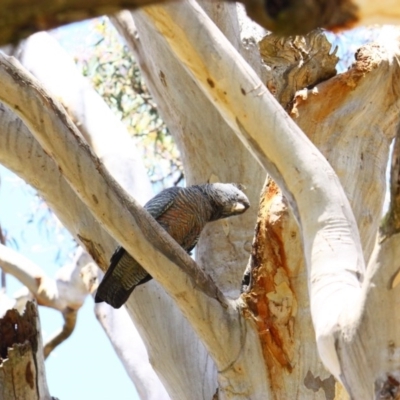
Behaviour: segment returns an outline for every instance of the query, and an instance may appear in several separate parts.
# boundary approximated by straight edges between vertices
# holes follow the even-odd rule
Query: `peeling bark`
[[[375,244],[385,190],[385,181],[384,177],[390,142],[398,130],[398,109],[397,82],[398,68],[391,68],[393,54],[380,43],[366,46],[358,51],[355,64],[350,70],[306,92],[298,93],[295,108],[296,120],[326,156],[337,172],[355,213],[361,235],[365,258],[369,258]],[[364,287],[366,302],[366,315],[360,319],[361,324],[357,331],[361,332],[350,339],[347,327],[339,335],[337,351],[348,375],[345,379],[347,388],[354,398],[370,398],[373,391],[371,382],[375,382],[376,395],[398,390],[394,387],[398,377],[393,365],[387,366],[388,354],[396,354],[396,334],[382,311],[382,304],[394,304],[394,293],[389,295],[387,288],[397,287],[398,273],[396,261],[389,272],[380,266],[383,262],[388,266],[395,257],[392,249],[393,244],[377,248],[371,259]],[[270,184],[261,203],[253,257],[253,287],[245,296],[249,307],[253,312],[250,317],[257,318],[260,310],[266,310],[271,324],[276,322],[276,316],[271,314],[277,305],[270,303],[278,297],[274,284],[267,286],[271,272],[263,273],[270,265],[278,267],[285,258],[280,255],[283,246],[285,256],[292,257],[301,253],[300,245],[291,240],[295,235],[285,223],[289,216],[279,191],[275,194],[274,186]],[[287,374],[277,372],[283,370],[282,355],[287,356],[287,340],[274,341],[276,351],[272,361],[274,368],[268,368],[277,376],[272,381],[278,392],[280,387],[288,387],[291,383],[281,384]],[[306,375],[302,372],[304,386],[312,390],[328,380],[308,371]],[[305,282],[299,286],[304,273],[296,273],[291,280],[296,294],[305,293]],[[395,151],[392,174],[392,192],[396,203],[398,166]],[[301,338],[302,348],[312,345],[306,354],[313,353],[314,344]],[[356,367],[356,363],[363,366],[373,366],[372,371],[359,372],[364,368]],[[264,243],[276,244],[272,251],[266,253]],[[346,395],[336,386],[336,399]],[[299,333],[296,327],[299,323],[294,315],[294,336]],[[307,304],[307,299],[298,302],[300,311],[303,303]],[[386,351],[375,350],[387,348],[387,343],[393,343]],[[380,323],[376,324],[377,314],[381,317]],[[389,319],[393,321],[398,317],[392,314]],[[375,100],[363,102],[359,100],[370,98]],[[286,330],[281,328],[279,340]],[[307,316],[301,313],[302,323]],[[379,333],[374,327],[370,324],[379,326]],[[262,334],[266,330],[265,325],[260,330]],[[304,268],[300,262],[299,271]]]
[[[315,30],[305,36],[297,36],[288,38],[284,38],[275,34],[266,35],[259,43],[260,54],[263,61],[271,70],[271,76],[265,83],[270,92],[276,97],[279,102],[288,112],[291,107],[296,92],[301,89],[313,87],[319,83],[327,80],[336,75],[336,65],[339,59],[336,55],[336,48],[332,51],[331,46],[322,30]]]

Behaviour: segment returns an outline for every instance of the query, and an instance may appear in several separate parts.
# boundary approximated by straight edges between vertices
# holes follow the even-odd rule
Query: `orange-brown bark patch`
[[[250,291],[242,296],[248,307],[245,313],[248,318],[252,318],[256,324],[268,369],[271,375],[271,381],[280,384],[279,376],[283,373],[291,372],[293,367],[291,363],[291,350],[293,341],[294,319],[297,309],[297,303],[290,279],[290,271],[287,265],[286,255],[282,238],[282,216],[270,210],[278,195],[280,197],[280,190],[272,180],[266,187],[261,199],[259,214],[256,229],[256,238],[252,251],[252,285]]]
[[[382,61],[382,46],[377,44],[361,47],[355,54],[355,62],[349,70],[330,79],[319,84],[316,89],[312,89],[306,95],[302,90],[297,93],[293,102],[293,106],[289,113],[292,117],[297,118],[301,113],[303,107],[306,107],[308,113],[313,115],[312,125],[317,129],[318,125],[325,120],[343,105],[345,98],[352,95],[352,93],[363,78],[377,68]],[[307,134],[309,138],[312,133],[307,129]]]

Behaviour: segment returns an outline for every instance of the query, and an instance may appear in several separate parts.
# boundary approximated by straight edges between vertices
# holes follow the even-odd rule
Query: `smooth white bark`
[[[46,33],[42,32],[32,36],[25,41],[21,49],[17,52],[19,58],[26,68],[34,74],[56,98],[60,100],[85,137],[93,147],[96,153],[102,160],[115,179],[142,204],[152,196],[150,181],[132,141],[123,125],[111,111],[100,97],[78,71],[72,60],[54,39]],[[126,314],[123,319],[121,313],[108,306],[104,306],[107,310],[108,319],[98,319],[102,324],[111,319],[122,322],[130,327],[119,332],[117,327],[103,326],[115,348],[120,349],[117,353],[143,399],[150,398],[165,398],[166,392],[158,378],[152,370],[148,358],[144,345],[130,319]],[[93,281],[93,271],[89,270],[82,277]],[[125,340],[124,345],[130,344],[122,348],[122,335],[129,336],[129,341]],[[149,329],[159,330],[157,326]],[[159,295],[159,289],[154,295]],[[114,318],[114,312],[119,314]]]
[[[139,153],[122,122],[116,117],[101,97],[90,85],[87,79],[82,76],[72,59],[53,37],[45,32],[41,32],[27,38],[17,52],[18,58],[23,66],[34,75],[49,92],[60,101],[86,140],[114,178],[142,205],[154,195],[151,185]]]
[[[232,131],[168,48],[163,45],[162,39],[152,29],[147,26],[140,13],[134,13],[135,27],[130,14],[125,12],[112,19],[131,48],[142,70],[149,89],[158,105],[161,114],[175,139],[182,154],[186,177],[188,184],[203,183],[207,181],[239,182],[244,184],[252,205],[250,209],[242,216],[208,224],[202,234],[195,252],[196,259],[213,278],[226,295],[233,298],[238,296],[242,277],[251,247],[260,189],[265,179],[265,172],[245,149],[239,140],[232,135]],[[168,349],[162,349],[154,339],[148,345],[155,366],[164,379],[170,382],[169,391],[174,398],[213,397],[217,387],[217,372],[210,356],[188,325],[180,322],[179,316],[171,312],[171,302],[166,302],[160,300],[158,306],[151,310],[151,314],[159,315],[168,314],[170,322],[164,321],[165,331],[171,338],[168,342],[174,344]],[[233,31],[239,36],[235,4],[220,8],[220,4],[211,3],[208,8],[212,18],[225,26],[224,30],[232,39]],[[265,373],[253,374],[252,369],[257,368],[254,364],[246,366],[246,374],[252,374],[247,383],[250,387],[252,381],[258,381],[253,386],[255,395],[258,385],[263,386]],[[220,396],[224,396],[222,389],[229,380],[234,387],[233,369],[223,369],[219,376],[220,381],[224,381],[220,388]],[[165,359],[177,359],[179,354],[180,362],[175,364],[174,371],[167,367]],[[263,70],[260,60],[255,58],[256,46],[252,47],[254,62],[259,70]],[[142,298],[142,291],[135,291],[133,297]],[[131,310],[143,316],[143,311],[136,308]],[[259,371],[265,370],[264,365],[260,365]],[[241,46],[237,38],[232,41]],[[250,49],[243,49],[246,54],[250,53]],[[227,20],[221,18],[222,11]],[[189,388],[186,382],[192,382]],[[244,363],[240,368],[244,371]]]
[[[61,311],[69,308],[77,310],[81,307],[88,293],[80,277],[81,269],[84,265],[80,264],[78,259],[72,263],[63,267],[58,270],[54,279],[48,276],[44,272],[40,267],[22,255],[10,248],[0,244],[0,265],[3,271],[12,275],[28,288],[37,300],[39,304],[56,309]]]
[[[40,148],[27,129],[12,112],[0,105],[1,118],[0,123],[0,162],[17,173],[27,182],[34,186],[46,202],[50,205],[60,218],[66,228],[80,241],[91,248],[95,255],[98,263],[102,263],[103,268],[107,267],[109,258],[117,245],[113,239],[104,231],[62,177],[61,172],[47,154]],[[68,280],[71,275],[79,274],[81,279],[80,285],[85,285],[86,293],[92,293],[97,287],[100,277],[97,267],[93,268],[89,260],[83,261],[86,256],[82,253],[82,257],[76,258],[74,263],[64,269],[58,272],[58,285],[49,278],[45,282],[50,282],[54,293],[70,295],[68,287]],[[125,349],[122,361],[125,366],[129,364],[133,354],[144,350],[140,348],[140,343],[136,342],[130,344],[129,348]],[[150,388],[156,393],[161,392],[160,383],[155,384],[154,373],[149,373],[151,377],[150,381],[154,383]],[[135,357],[135,367],[140,360],[147,370],[148,368],[147,359],[139,360]],[[124,324],[131,324],[129,330],[134,329],[130,317]],[[136,367],[128,371],[129,376],[138,371]],[[27,277],[34,283],[36,274],[32,274]],[[65,299],[56,298],[57,302],[65,304]],[[147,375],[142,374],[139,376],[146,381]],[[109,315],[113,315],[113,309],[109,307]],[[47,179],[38,179],[44,175]],[[84,265],[75,265],[82,261]],[[21,277],[26,285],[26,279]],[[31,271],[38,271],[37,267]],[[117,337],[117,342],[122,339]],[[73,264],[77,268],[72,268]]]
[[[292,123],[270,96],[255,75],[210,22],[194,2],[188,1],[182,9],[174,6],[150,9],[143,12],[144,25],[152,32],[158,31],[166,37],[165,44],[172,49],[202,90],[219,109],[223,117],[259,161],[281,184],[299,222],[310,274],[311,304],[320,352],[331,371],[351,389],[356,398],[368,398],[373,375],[368,368],[357,368],[367,351],[361,340],[355,341],[354,353],[346,351],[346,339],[355,337],[358,330],[365,299],[363,293],[368,287],[361,288],[364,267],[361,246],[356,225],[348,202],[336,175],[317,150]],[[196,326],[217,362],[220,372],[221,397],[242,397],[254,395],[248,391],[249,379],[235,380],[239,369],[246,372],[250,371],[249,361],[240,359],[255,350],[253,360],[260,362],[255,369],[259,372],[263,370],[259,349],[253,344],[258,340],[252,327],[246,321],[245,329],[241,330],[239,339],[241,346],[237,347],[238,337],[233,337],[231,343],[219,343],[221,351],[218,355],[212,331],[202,332],[203,326]],[[232,361],[226,358],[224,346],[241,350]],[[373,230],[370,226],[368,236],[363,244],[370,251]],[[173,349],[179,354],[186,348],[178,340]],[[268,393],[264,383],[259,383],[255,393]],[[213,308],[213,303],[203,302],[203,313]],[[232,333],[239,327],[232,317]],[[365,332],[370,332],[371,325],[367,323]],[[90,199],[84,194],[85,201],[91,206]],[[224,330],[229,324],[229,319],[224,321]],[[221,337],[226,338],[227,330],[222,332]],[[128,307],[134,307],[134,303],[130,301]],[[348,372],[350,364],[356,366]],[[337,350],[337,343],[344,347]],[[75,181],[74,186],[82,190]],[[378,263],[374,255],[373,262]],[[359,391],[358,386],[365,387]],[[58,158],[58,152],[53,157]]]
[[[242,321],[236,304],[226,299],[210,279],[201,272],[190,257],[160,228],[158,224],[138,207],[135,202],[127,199],[85,144],[61,108],[38,88],[38,83],[22,71],[16,63],[2,57],[1,73],[4,84],[0,93],[0,97],[18,112],[49,154],[57,160],[64,174],[82,199],[96,216],[121,243],[168,291],[202,339],[222,371],[231,373],[238,362],[255,363],[246,358],[242,360],[236,357],[242,353],[243,335]],[[249,351],[260,352],[259,344],[251,339],[244,344],[249,347]],[[249,386],[247,377],[243,376],[241,381],[232,382],[237,386]],[[267,390],[263,380],[254,390],[258,392]],[[188,274],[171,261],[172,257],[183,268],[190,268],[192,272]],[[84,180],[83,172],[92,178],[88,181]],[[168,258],[159,251],[160,247],[167,253]],[[251,373],[247,366],[244,371]],[[227,383],[231,384],[232,380],[228,378]],[[73,162],[69,159],[73,153]],[[43,103],[46,109],[43,114]]]
[[[360,280],[363,276],[365,267],[357,228],[351,208],[336,175],[326,160],[282,109],[254,72],[238,54],[193,1],[186,1],[187,7],[179,7],[175,5],[149,7],[144,12],[149,20],[165,39],[205,93],[255,157],[266,169],[282,188],[300,225],[304,246],[304,253],[309,270],[311,311],[320,354],[325,364],[336,377],[340,377],[341,371],[334,345],[334,336],[339,319],[348,312],[348,304],[360,299],[361,289]]]
[[[369,366],[364,384],[369,386],[378,395],[384,384],[391,377],[399,381],[400,353],[398,344],[400,339],[399,290],[399,273],[398,262],[400,254],[400,235],[396,234],[377,245],[368,267],[364,288],[366,299],[366,316],[361,322],[359,330],[360,334],[360,340],[363,344],[365,349],[365,355],[359,353],[349,345],[344,350],[347,354],[345,361],[350,372],[352,365],[360,363],[360,357],[364,356]]]
[[[116,241],[102,229],[91,213],[71,188],[62,175],[61,171],[50,157],[41,147],[21,120],[8,108],[0,103],[0,162],[19,176],[36,189],[41,197],[45,200],[47,204],[57,215],[62,223],[75,238],[79,242],[83,243],[91,248],[91,253],[97,264],[105,269],[108,265],[109,259],[117,245]]]

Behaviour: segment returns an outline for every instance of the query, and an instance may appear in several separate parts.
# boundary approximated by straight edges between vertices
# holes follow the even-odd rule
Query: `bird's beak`
[[[237,202],[238,203],[235,203],[232,209],[232,212],[236,214],[239,214],[244,212],[248,209],[250,205],[249,204],[245,204]]]

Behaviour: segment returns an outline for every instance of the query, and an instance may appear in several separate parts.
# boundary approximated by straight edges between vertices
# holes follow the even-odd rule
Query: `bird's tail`
[[[97,290],[95,297],[95,302],[98,303],[104,301],[115,308],[119,308],[125,303],[136,286],[146,282],[151,279],[151,276],[142,268],[138,262],[127,253],[123,247],[118,247],[112,256],[110,261],[110,265],[103,278]]]

